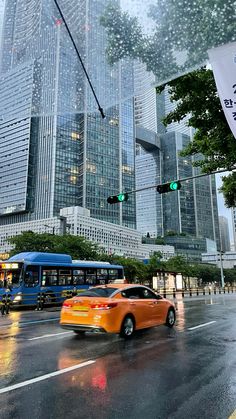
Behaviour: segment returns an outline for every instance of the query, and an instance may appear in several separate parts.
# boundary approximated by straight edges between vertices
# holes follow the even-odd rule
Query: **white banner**
[[[222,107],[224,111],[227,121],[234,136],[236,139],[236,42],[234,42],[209,50],[208,53],[214,76],[216,84]]]

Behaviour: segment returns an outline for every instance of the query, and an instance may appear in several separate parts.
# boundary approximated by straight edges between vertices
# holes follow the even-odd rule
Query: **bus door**
[[[73,290],[72,281],[72,270],[71,268],[63,267],[59,267],[58,270],[58,295],[57,293],[56,297],[64,298],[73,296],[72,295]]]
[[[77,293],[82,292],[87,288],[88,288],[85,284],[85,268],[81,268],[77,267],[78,268],[73,268],[73,282],[72,280],[73,285],[73,289],[76,288],[77,292]]]
[[[27,304],[35,304],[37,301],[37,297],[40,290],[39,272],[40,266],[36,265],[29,265],[25,267],[25,271],[23,280],[22,295],[22,303]]]

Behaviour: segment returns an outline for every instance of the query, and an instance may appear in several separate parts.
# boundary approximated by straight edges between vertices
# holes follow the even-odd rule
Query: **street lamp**
[[[220,257],[220,263],[221,279],[221,286],[223,289],[225,285],[224,280],[223,266],[222,259],[222,253],[223,253],[221,249],[219,253]]]

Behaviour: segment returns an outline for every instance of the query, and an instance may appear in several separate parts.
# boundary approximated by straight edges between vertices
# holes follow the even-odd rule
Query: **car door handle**
[[[134,302],[129,303],[134,306],[137,304]]]

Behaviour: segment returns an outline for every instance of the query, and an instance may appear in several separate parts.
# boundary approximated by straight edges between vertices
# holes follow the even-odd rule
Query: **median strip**
[[[69,367],[47,374],[42,376],[36,377],[32,379],[10,386],[0,389],[0,394],[6,393],[26,386],[39,382],[44,380],[70,372],[84,367],[95,363],[97,361],[93,360],[91,360]]]
[[[207,326],[211,324],[216,323],[216,321],[210,321],[212,322],[208,322],[203,324],[201,324],[187,329],[189,330],[193,330]]]

